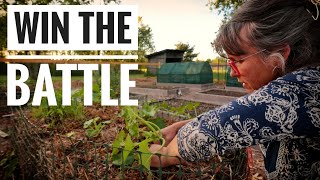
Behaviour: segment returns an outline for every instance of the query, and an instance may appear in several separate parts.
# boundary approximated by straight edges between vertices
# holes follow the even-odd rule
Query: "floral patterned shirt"
[[[229,150],[241,148],[257,144],[261,145],[265,159],[265,166],[267,171],[268,179],[315,179],[320,177],[320,67],[306,68],[290,73],[271,82],[257,91],[233,101],[228,104],[207,112],[199,116],[181,128],[178,133],[178,150],[183,159],[188,161],[209,160],[216,154],[222,155]]]

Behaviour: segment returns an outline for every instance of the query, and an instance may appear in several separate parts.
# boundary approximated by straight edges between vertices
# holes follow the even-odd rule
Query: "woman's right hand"
[[[179,129],[186,124],[192,120],[184,120],[186,121],[181,121],[173,124],[169,126],[162,129],[161,130],[162,135],[165,140],[165,146],[167,146],[172,140],[176,135]]]

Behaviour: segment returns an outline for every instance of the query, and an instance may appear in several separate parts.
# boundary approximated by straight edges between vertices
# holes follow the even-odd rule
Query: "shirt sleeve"
[[[211,159],[216,154],[223,154],[228,150],[237,149],[256,144],[264,143],[272,141],[279,141],[286,138],[301,138],[310,135],[310,136],[319,135],[319,127],[310,116],[309,109],[315,106],[309,106],[307,99],[313,95],[304,91],[301,84],[281,79],[272,82],[251,94],[237,99],[225,105],[205,113],[199,116],[184,126],[179,130],[177,135],[178,139],[178,150],[182,158],[188,161],[207,160]],[[319,102],[315,105],[319,107]]]

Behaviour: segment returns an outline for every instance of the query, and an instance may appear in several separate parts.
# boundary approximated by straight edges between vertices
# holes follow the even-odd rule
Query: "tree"
[[[216,9],[217,9],[220,15],[223,11],[223,13],[225,20],[225,21],[233,14],[235,10],[245,2],[245,0],[208,0],[207,6],[211,9],[209,10]]]
[[[193,53],[194,51],[194,47],[196,46],[192,46],[192,47],[188,44],[190,43],[184,43],[180,42],[176,44],[175,45],[177,50],[181,50],[185,51],[183,58],[184,63],[185,62],[189,62],[191,61],[198,56],[199,53]]]
[[[146,54],[154,53],[155,49],[153,38],[152,29],[147,25],[143,23],[142,18],[143,17],[139,17],[138,22],[138,50],[137,52],[139,61],[142,62],[146,62],[147,60],[145,57]]]

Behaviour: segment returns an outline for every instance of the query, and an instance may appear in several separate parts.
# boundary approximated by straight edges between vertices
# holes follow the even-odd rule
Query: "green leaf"
[[[100,102],[101,97],[100,93],[95,93],[94,91],[92,94],[92,101],[98,103]]]
[[[164,119],[160,117],[155,118],[157,119],[148,120],[150,121],[157,125],[161,130],[163,128],[166,127],[166,124]]]
[[[96,129],[87,129],[86,132],[86,136],[90,137],[88,138],[97,137],[98,136],[100,132]]]
[[[87,129],[88,128],[94,125],[94,123],[98,121],[99,119],[100,121],[100,117],[96,117],[87,121],[85,121],[83,128]]]
[[[128,134],[125,141],[125,146],[123,152],[123,158],[124,162],[125,162],[129,154],[134,148],[134,144],[131,139],[130,135]]]
[[[96,93],[100,93],[101,92],[100,87],[98,84],[93,84],[92,89],[93,92]]]
[[[87,128],[86,133],[86,134],[89,138],[96,137],[99,135],[100,135],[101,131],[104,127],[104,125],[100,123],[98,124],[95,122],[97,121],[101,118],[100,117],[96,117],[96,118],[90,120],[84,123],[84,127]]]
[[[149,150],[149,140],[147,139],[143,141],[139,144],[139,149],[137,149],[141,152],[141,156],[139,156],[139,163],[147,169],[150,170],[150,166],[151,158],[152,155],[150,151]]]
[[[83,97],[84,93],[84,89],[82,88],[83,89],[79,89],[72,92],[72,97],[78,98],[79,97]]]
[[[152,138],[153,134],[153,132],[151,131],[142,131],[144,137],[148,139]]]
[[[153,117],[157,111],[157,108],[154,106],[152,106],[147,103],[145,103],[142,108],[142,116],[145,117]]]
[[[71,137],[75,135],[75,132],[73,131],[70,132],[66,134],[67,137]]]
[[[128,122],[126,129],[127,128],[128,130],[130,135],[134,137],[138,137],[139,133],[139,125],[137,121],[132,121]]]
[[[87,121],[86,120],[83,126],[83,128],[87,129],[89,127],[93,124],[94,119],[91,119]]]
[[[97,124],[96,123],[94,129],[101,131],[103,129],[104,125],[101,123]]]
[[[3,179],[15,179],[13,178],[14,176],[14,172],[16,168],[17,168],[19,164],[17,156],[15,156],[15,152],[13,151],[9,154],[11,155],[7,155],[4,159],[2,159],[0,163],[0,167],[1,167],[3,168],[0,168],[4,170],[4,174]]]
[[[60,117],[63,117],[64,113],[62,109],[57,109],[57,113],[58,113]]]
[[[138,111],[136,107],[133,107],[127,106],[122,108],[121,116],[125,119],[126,127],[127,131],[128,130],[130,135],[134,137],[138,137],[139,128],[139,124],[137,120],[137,119],[136,115],[137,117]]]
[[[122,162],[121,154],[122,155],[121,153],[117,154],[112,154],[112,164],[119,166],[121,166]]]
[[[134,154],[131,152],[128,156],[125,162],[123,164],[122,159],[122,153],[116,154],[112,156],[112,160],[113,160],[112,162],[114,165],[121,166],[122,164],[127,165],[129,165],[133,163],[134,161]]]
[[[0,166],[2,166],[7,162],[8,158],[5,158],[0,161]]]
[[[113,149],[112,150],[112,155],[118,154],[119,150],[118,148],[122,147],[121,145],[124,140],[125,136],[125,132],[122,130],[121,130],[117,137],[114,141],[112,145]]]

